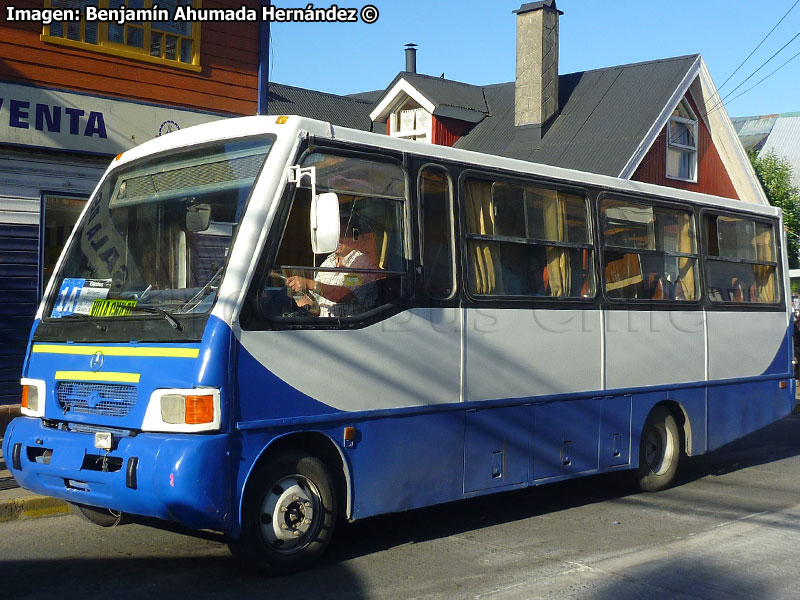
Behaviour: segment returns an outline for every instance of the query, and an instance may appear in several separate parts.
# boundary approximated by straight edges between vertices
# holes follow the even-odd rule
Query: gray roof
[[[792,185],[800,188],[800,112],[785,113],[756,116],[734,117],[731,121],[742,144],[746,150],[753,150],[762,155],[773,153],[789,162],[792,169]]]
[[[478,86],[410,72],[400,72],[385,90],[342,96],[271,83],[268,114],[295,114],[328,121],[334,124],[368,131],[373,127],[368,114],[385,96],[399,79],[404,78],[437,107],[450,107],[471,112],[479,122],[455,143],[454,147],[612,176],[619,175],[659,117],[668,101],[698,59],[699,55],[684,56],[562,75],[559,79],[559,112],[544,128],[541,140],[521,137],[521,128],[514,127],[514,82],[484,86]]]
[[[436,106],[448,106],[470,110],[486,114],[489,112],[482,86],[478,86],[447,79],[414,73],[403,72],[399,74],[410,83]]]
[[[271,115],[295,115],[327,121],[336,125],[367,131],[371,130],[372,123],[368,115],[373,105],[371,101],[321,92],[270,82],[267,113]]]
[[[483,87],[490,115],[479,123],[466,135],[456,142],[454,147],[613,176],[618,176],[658,118],[668,100],[697,60],[699,55],[685,56],[562,75],[559,79],[559,112],[545,127],[541,143],[512,144],[518,128],[514,128],[514,82]]]
[[[404,79],[427,98],[435,107],[435,112],[442,107],[449,107],[461,109],[475,113],[479,119],[490,112],[485,98],[483,87],[432,76],[409,72],[400,72],[375,102],[376,105],[386,96],[400,79]]]
[[[800,116],[788,116],[780,115],[776,120],[773,127],[762,148],[760,153],[773,153],[787,160],[792,168],[792,184],[800,188]]]
[[[779,115],[767,115],[756,117],[740,117],[732,118],[731,121],[738,136],[744,148],[748,150],[753,149],[757,151],[761,149],[766,141],[772,130]]]
[[[347,94],[346,97],[354,99],[367,101],[373,104],[378,101],[385,92],[384,88],[379,90],[370,91],[351,94]]]

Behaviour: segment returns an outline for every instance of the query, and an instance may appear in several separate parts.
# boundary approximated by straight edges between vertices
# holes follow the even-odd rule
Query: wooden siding
[[[666,144],[667,126],[663,128],[631,178],[632,180],[661,185],[686,190],[710,194],[728,198],[740,199],[715,146],[705,122],[700,118],[698,124],[698,149],[697,182],[695,183],[671,179],[666,176]],[[700,115],[699,111],[691,96],[687,94],[687,98],[695,114]]]
[[[432,116],[432,143],[445,146],[452,147],[459,138],[466,134],[470,127],[470,124],[456,119]]]
[[[174,67],[160,65],[41,41],[42,27],[35,23],[9,23],[2,21],[0,25],[0,79],[9,82],[31,84],[202,110],[239,115],[255,114],[257,110],[259,43],[258,23],[205,23],[201,24],[200,53],[201,72],[193,72]],[[239,8],[243,3],[239,0],[204,0],[203,8]],[[42,8],[43,0],[18,0],[14,5],[19,8]]]

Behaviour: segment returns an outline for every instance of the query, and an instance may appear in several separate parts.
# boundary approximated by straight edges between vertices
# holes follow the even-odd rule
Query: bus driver
[[[303,294],[296,302],[299,307],[307,306],[309,310],[315,312],[313,305],[318,304],[320,317],[345,317],[367,311],[376,305],[378,291],[374,285],[365,285],[377,279],[377,274],[368,272],[355,272],[349,270],[375,270],[377,266],[374,258],[375,246],[369,221],[354,211],[352,204],[349,210],[341,215],[340,235],[338,248],[324,260],[320,267],[313,279],[300,276],[289,276],[286,281],[287,287],[297,294]],[[340,271],[332,269],[349,269]]]

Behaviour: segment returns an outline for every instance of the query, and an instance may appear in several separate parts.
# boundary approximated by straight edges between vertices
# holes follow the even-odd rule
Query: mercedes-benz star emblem
[[[102,367],[104,362],[104,356],[102,352],[98,351],[92,357],[90,361],[90,365],[91,369],[95,372],[99,371]]]

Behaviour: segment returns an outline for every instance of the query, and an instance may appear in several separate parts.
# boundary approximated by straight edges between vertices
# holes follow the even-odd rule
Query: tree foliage
[[[750,160],[769,201],[772,205],[782,209],[788,242],[789,254],[788,258],[790,268],[800,268],[800,259],[798,255],[800,251],[800,190],[792,184],[792,167],[788,160],[779,156],[773,151],[766,154],[758,154],[750,151]]]

